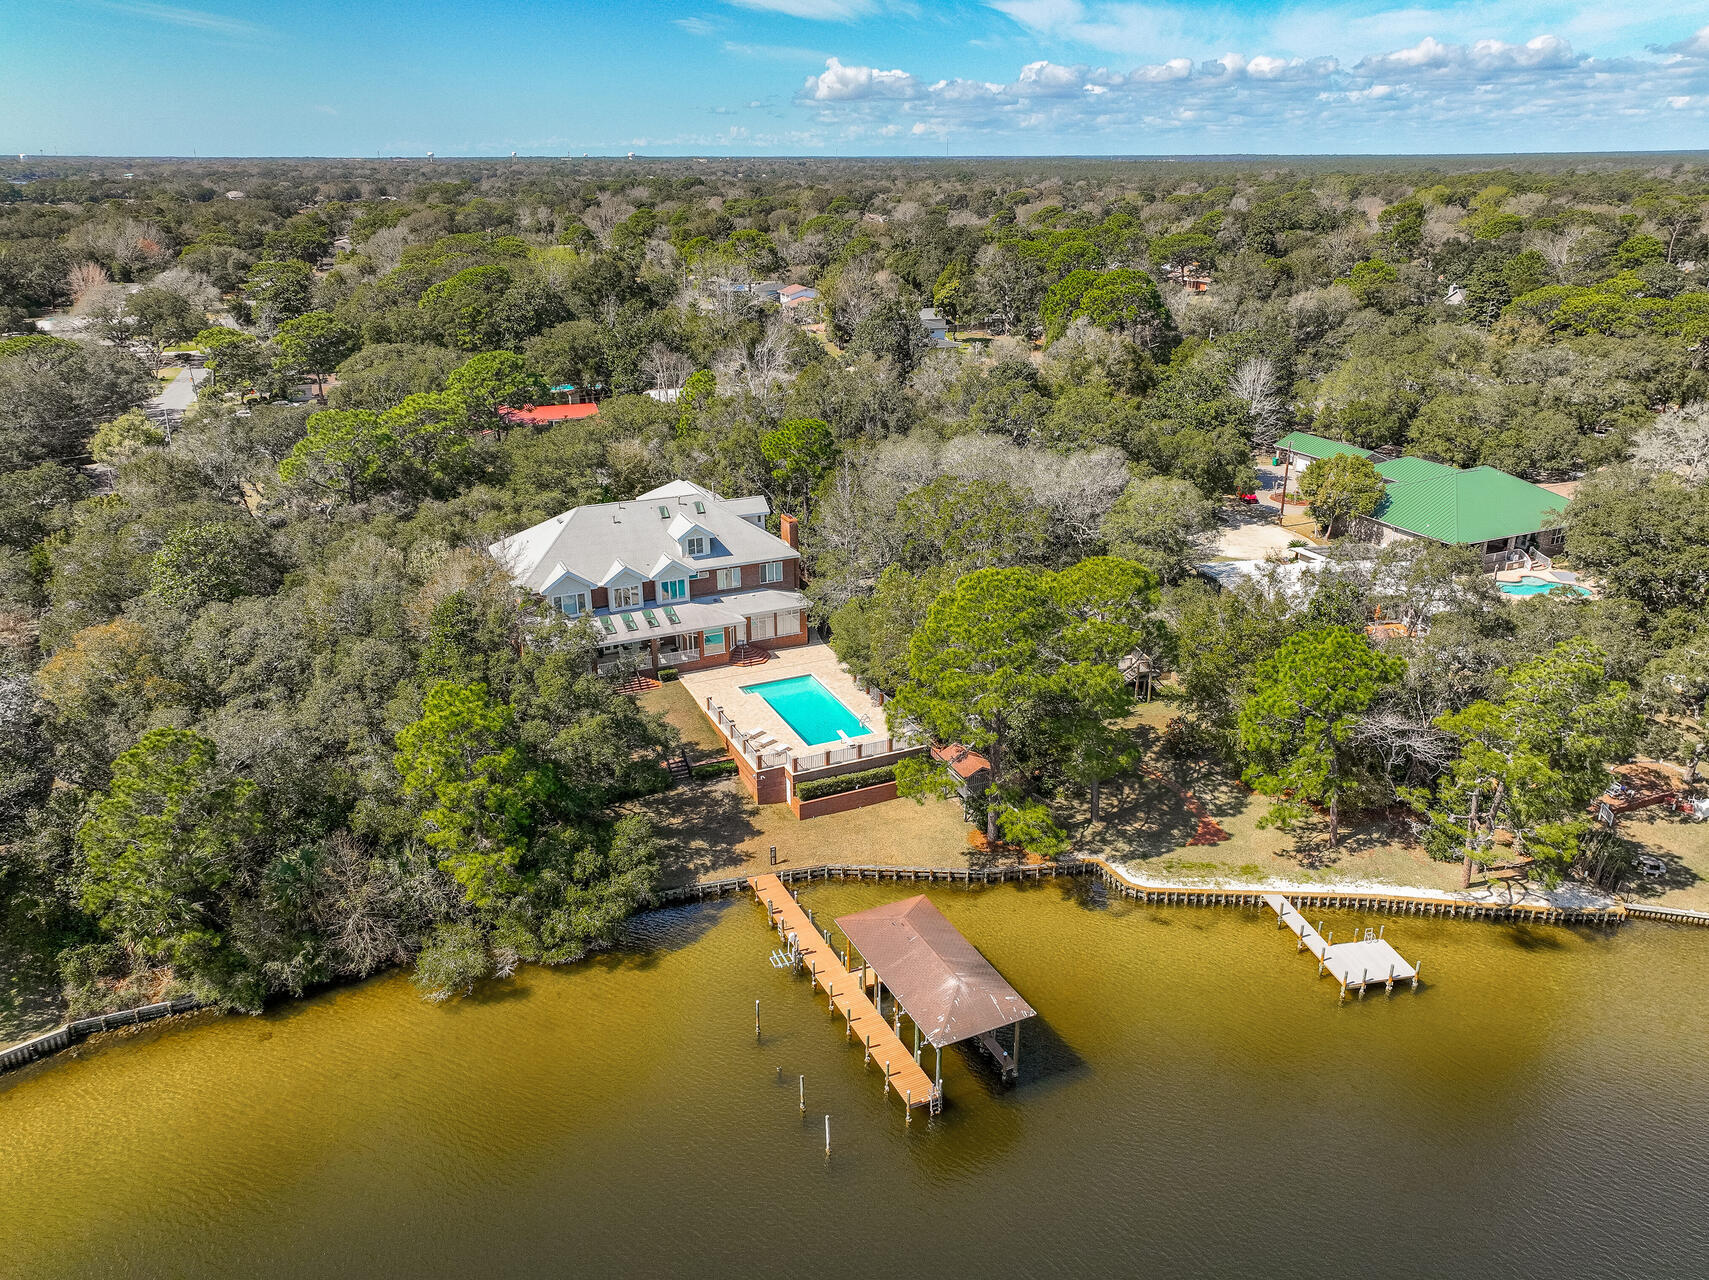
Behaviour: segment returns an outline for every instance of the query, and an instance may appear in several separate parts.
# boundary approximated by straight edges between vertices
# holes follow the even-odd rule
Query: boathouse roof
[[[939,1048],[1036,1016],[1036,1012],[926,896],[921,895],[836,919],[838,926],[904,1008],[929,1044]]]

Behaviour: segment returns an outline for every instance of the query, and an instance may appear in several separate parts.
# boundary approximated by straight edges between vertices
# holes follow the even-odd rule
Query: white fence
[[[816,771],[851,762],[867,760],[877,761],[919,749],[922,744],[910,736],[856,741],[846,745],[798,753],[758,731],[742,729],[708,694],[704,700],[706,711],[736,753],[757,770],[784,767],[793,775]]]

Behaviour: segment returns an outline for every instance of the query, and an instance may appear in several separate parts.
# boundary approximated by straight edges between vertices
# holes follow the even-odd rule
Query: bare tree
[[[675,389],[683,387],[694,370],[693,362],[686,355],[656,341],[649,349],[642,364],[654,388]]]
[[[105,268],[98,263],[91,261],[83,261],[74,266],[68,274],[67,285],[72,297],[74,307],[92,290],[101,289],[111,284],[111,277]]]
[[[1648,469],[1673,472],[1695,486],[1709,480],[1709,402],[1696,401],[1663,412],[1634,439],[1633,462]]]

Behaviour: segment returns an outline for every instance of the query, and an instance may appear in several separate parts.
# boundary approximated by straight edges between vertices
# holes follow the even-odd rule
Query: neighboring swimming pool
[[[1499,590],[1504,594],[1519,596],[1528,596],[1546,593],[1557,588],[1564,587],[1581,596],[1587,596],[1591,593],[1586,588],[1539,577],[1532,575],[1525,575],[1517,582],[1499,582]]]
[[[807,746],[822,745],[864,735],[872,730],[830,692],[816,676],[808,674],[744,687],[740,691],[760,696]]]

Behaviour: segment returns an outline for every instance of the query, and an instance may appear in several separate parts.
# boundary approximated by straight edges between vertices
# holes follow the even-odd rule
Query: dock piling
[[[755,1005],[755,1024],[756,1044],[760,1041],[761,1032],[760,1013],[760,1001],[756,998]]]
[[[805,1114],[804,1079],[804,1074],[798,1077],[799,1087],[800,1110],[803,1115]]]
[[[831,1153],[830,1126],[830,1118],[827,1113],[825,1117],[825,1154],[828,1159]]]

